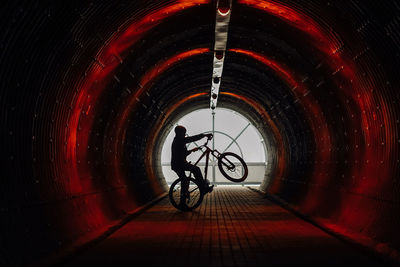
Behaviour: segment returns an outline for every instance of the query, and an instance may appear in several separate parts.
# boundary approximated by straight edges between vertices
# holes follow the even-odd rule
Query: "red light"
[[[222,16],[227,16],[230,12],[230,8],[221,7],[219,8],[218,9],[218,13]]]
[[[124,30],[117,32],[106,42],[104,47],[98,52],[95,60],[86,72],[85,79],[75,82],[80,86],[71,89],[76,93],[70,103],[71,109],[66,125],[65,131],[61,132],[59,138],[65,146],[63,146],[63,153],[59,153],[56,162],[60,162],[58,170],[63,176],[60,180],[68,194],[75,195],[98,190],[93,178],[94,166],[89,164],[90,158],[88,147],[92,133],[92,127],[96,113],[99,108],[97,101],[112,80],[116,69],[129,54],[128,49],[143,37],[146,33],[165,19],[178,13],[184,8],[196,7],[201,4],[209,3],[209,0],[180,0],[145,16],[137,20],[132,21],[130,25],[125,25]],[[91,214],[80,216],[81,221],[70,224],[79,227],[92,226],[97,228],[108,223],[115,218],[115,213],[110,212],[109,202],[104,200],[101,196],[96,194],[88,196],[86,206],[91,210]],[[119,162],[114,161],[110,154],[104,159],[114,164],[109,169],[107,175],[111,177],[110,185],[120,189],[114,191],[106,196],[119,201],[119,205],[127,210],[133,210],[137,204],[130,194],[126,193],[126,187],[120,187],[126,180],[125,174]],[[163,190],[155,177],[153,187],[155,195],[161,194]],[[109,147],[114,147],[117,151],[121,151],[119,139],[113,139],[113,143],[109,144]],[[156,72],[152,71],[143,80],[155,78]],[[121,130],[119,138],[123,139],[125,132]],[[190,51],[188,55],[182,54],[182,58],[190,56]]]

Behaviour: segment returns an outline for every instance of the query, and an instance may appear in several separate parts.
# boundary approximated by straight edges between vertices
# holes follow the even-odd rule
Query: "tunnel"
[[[328,233],[387,263],[399,265],[400,233],[399,133],[400,115],[399,69],[400,65],[400,4],[394,0],[375,1],[277,0],[219,0],[55,1],[19,1],[4,2],[1,9],[0,80],[2,165],[1,190],[1,244],[0,264],[4,266],[51,265],[104,238],[120,226],[164,199],[169,189],[161,169],[161,151],[164,140],[180,117],[193,111],[210,107],[210,88],[214,82],[220,83],[217,107],[239,112],[259,131],[265,143],[268,166],[261,184],[251,191],[260,198],[267,198]],[[224,3],[231,12],[221,80],[212,80],[213,65],[215,37],[216,13],[224,14]]]

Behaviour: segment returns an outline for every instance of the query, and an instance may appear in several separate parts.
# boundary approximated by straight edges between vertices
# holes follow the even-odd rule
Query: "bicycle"
[[[207,181],[207,173],[210,154],[218,160],[218,167],[223,176],[229,180],[236,183],[244,181],[248,175],[248,167],[242,158],[236,154],[231,152],[219,153],[215,148],[214,150],[207,146],[210,139],[206,139],[208,140],[198,148],[203,152],[194,165],[196,165],[205,157],[205,161],[204,180]],[[182,182],[181,178],[176,179],[172,184],[169,191],[169,198],[171,203],[174,207],[183,211],[189,211],[198,208],[207,192],[193,177],[191,172]]]

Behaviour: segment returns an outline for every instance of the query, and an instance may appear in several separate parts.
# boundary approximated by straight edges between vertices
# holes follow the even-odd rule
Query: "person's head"
[[[180,137],[184,137],[186,133],[186,128],[182,126],[179,125],[175,127],[175,132],[176,136]]]

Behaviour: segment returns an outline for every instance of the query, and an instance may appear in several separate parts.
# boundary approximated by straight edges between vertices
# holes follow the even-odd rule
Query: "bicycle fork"
[[[208,165],[209,159],[209,153],[210,155],[209,151],[207,154],[206,152],[206,159],[205,172],[204,170],[205,174],[204,177],[204,181],[207,181]]]

